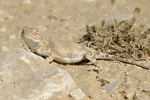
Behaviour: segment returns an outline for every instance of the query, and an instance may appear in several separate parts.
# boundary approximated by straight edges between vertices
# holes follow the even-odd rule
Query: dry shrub
[[[101,25],[88,25],[86,26],[87,32],[80,40],[80,44],[81,43],[85,45],[101,52],[103,52],[115,55],[126,58],[130,59],[139,60],[147,60],[150,56],[150,29],[145,29],[143,24],[135,27],[134,24],[140,12],[140,10],[141,9],[137,8],[134,10],[133,17],[128,18],[126,19],[122,19],[118,21],[118,19],[112,18],[113,22],[112,24],[106,23],[106,19],[101,22]]]

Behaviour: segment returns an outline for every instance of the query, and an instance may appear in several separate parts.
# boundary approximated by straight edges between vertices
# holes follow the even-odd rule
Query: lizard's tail
[[[150,69],[150,65],[146,65],[142,63],[137,62],[133,60],[129,60],[125,58],[119,57],[114,55],[110,55],[105,53],[96,53],[94,56],[95,59],[102,59],[111,60],[115,60],[126,63],[134,65],[136,65],[145,69]]]

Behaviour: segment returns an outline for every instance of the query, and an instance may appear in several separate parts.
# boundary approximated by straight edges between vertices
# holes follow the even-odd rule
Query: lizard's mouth
[[[42,43],[42,41],[40,40],[29,37],[22,37],[22,38],[25,42],[32,50],[36,50]]]

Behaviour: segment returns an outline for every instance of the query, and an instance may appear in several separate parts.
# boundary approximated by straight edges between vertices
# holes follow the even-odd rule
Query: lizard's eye
[[[38,34],[39,33],[37,29],[34,34]]]

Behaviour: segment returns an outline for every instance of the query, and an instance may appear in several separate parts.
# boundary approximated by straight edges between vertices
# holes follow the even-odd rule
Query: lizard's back
[[[65,57],[70,57],[68,58],[83,56],[85,53],[86,52],[84,47],[82,45],[68,41],[58,41],[60,40],[56,41],[55,42],[55,43],[49,40],[48,41],[47,45],[48,45],[52,52],[60,56]]]

